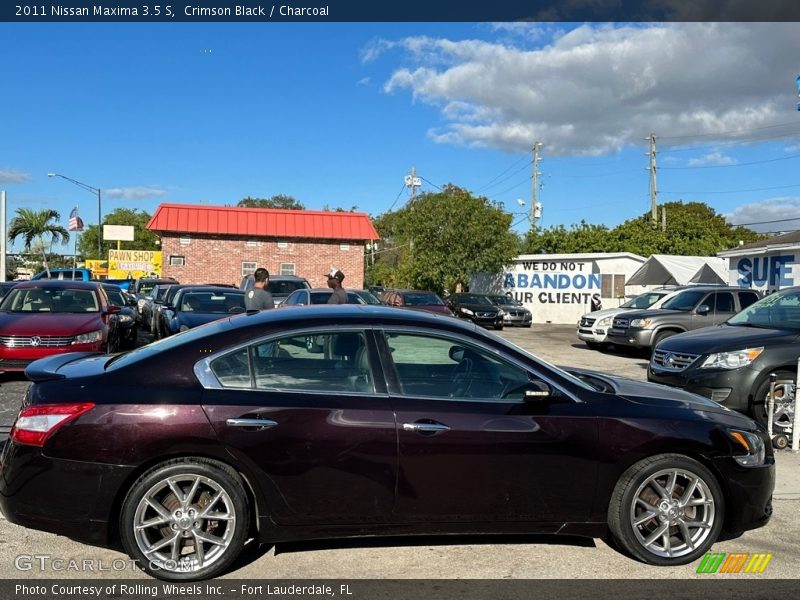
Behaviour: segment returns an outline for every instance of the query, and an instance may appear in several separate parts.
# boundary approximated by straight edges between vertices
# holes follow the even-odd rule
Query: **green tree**
[[[670,202],[662,204],[662,209],[666,210],[666,230],[662,231],[661,221],[653,222],[649,212],[625,222],[612,229],[599,225],[588,224],[584,221],[567,229],[562,224],[545,230],[531,230],[525,235],[524,248],[525,253],[629,252],[647,257],[653,254],[667,254],[697,256],[714,256],[717,252],[737,246],[740,241],[747,243],[759,240],[762,236],[751,230],[743,227],[732,227],[723,216],[704,203],[694,202]]]
[[[438,291],[453,290],[460,285],[468,285],[470,276],[478,272],[497,272],[510,262],[518,252],[518,239],[510,229],[512,216],[496,208],[485,197],[476,197],[462,189],[449,185],[439,193],[422,194],[394,213],[387,213],[376,219],[375,224],[381,236],[383,250],[379,254],[375,264],[367,268],[370,282]]]
[[[253,198],[248,196],[237,203],[237,207],[260,208],[284,209],[295,210],[305,210],[305,206],[293,197],[285,194],[279,194],[266,198]]]
[[[146,229],[146,226],[152,216],[144,210],[123,208],[117,208],[103,217],[103,225],[125,225],[134,227],[134,242],[123,242],[123,244],[133,244],[137,250],[159,250],[158,239],[156,234]],[[101,232],[97,225],[90,225],[81,235],[77,245],[79,254],[87,258],[104,259],[108,258],[108,250],[116,248],[117,241],[102,241],[102,256],[97,256],[98,242],[98,236]]]
[[[24,208],[19,208],[9,226],[8,235],[9,240],[13,243],[17,238],[22,237],[25,251],[30,253],[33,242],[38,241],[41,249],[44,269],[50,274],[47,258],[47,247],[55,243],[67,244],[70,238],[69,232],[63,226],[59,225],[60,215],[57,211],[50,209],[36,211]]]

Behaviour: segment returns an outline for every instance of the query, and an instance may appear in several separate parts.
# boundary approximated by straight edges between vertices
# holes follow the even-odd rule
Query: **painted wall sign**
[[[746,288],[757,288],[780,289],[795,285],[791,267],[795,262],[795,257],[792,253],[788,255],[781,255],[750,257],[739,258],[735,265],[739,276],[736,283],[741,287]]]
[[[596,290],[600,290],[602,286],[601,274],[591,273],[585,262],[563,261],[527,261],[520,264],[525,272],[508,272],[504,274],[503,287],[504,293],[510,293],[517,300],[525,304],[535,302],[553,304],[589,304]]]

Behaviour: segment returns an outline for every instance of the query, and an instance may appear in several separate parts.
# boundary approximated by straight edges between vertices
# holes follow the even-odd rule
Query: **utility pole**
[[[540,151],[543,145],[541,142],[535,142],[533,146],[533,157],[532,188],[532,192],[530,212],[530,219],[532,228],[535,228],[537,219],[541,217],[542,206],[538,199],[538,192],[540,187],[539,178],[541,174],[539,171]]]
[[[0,273],[0,281],[7,282],[7,239],[6,216],[6,191],[0,191],[0,225],[2,228],[0,231],[0,269],[3,269]]]
[[[662,211],[661,209],[662,219],[662,232],[666,232],[666,225],[667,221],[666,216],[666,210],[665,206],[662,205]]]
[[[649,165],[648,169],[650,173],[650,183],[649,187],[651,207],[651,217],[653,222],[657,223],[657,198],[656,175],[656,137],[654,133],[652,133],[645,140],[650,142],[649,153]]]
[[[410,199],[413,200],[415,196],[417,188],[421,187],[421,178],[416,176],[416,171],[414,166],[412,166],[409,174],[405,176],[404,180],[406,187],[408,187],[410,191]]]

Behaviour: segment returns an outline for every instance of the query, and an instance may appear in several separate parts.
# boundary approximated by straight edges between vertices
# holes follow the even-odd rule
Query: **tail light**
[[[68,403],[66,404],[38,405],[27,407],[20,412],[10,432],[10,438],[14,443],[42,447],[47,439],[57,431],[62,426],[92,409],[96,405],[92,403]]]

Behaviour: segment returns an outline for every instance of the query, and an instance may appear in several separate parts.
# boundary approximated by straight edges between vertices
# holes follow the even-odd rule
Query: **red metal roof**
[[[378,240],[379,236],[366,213],[269,209],[191,205],[183,204],[161,204],[146,226],[150,230],[160,232],[217,234],[243,237],[247,236],[357,240]]]

